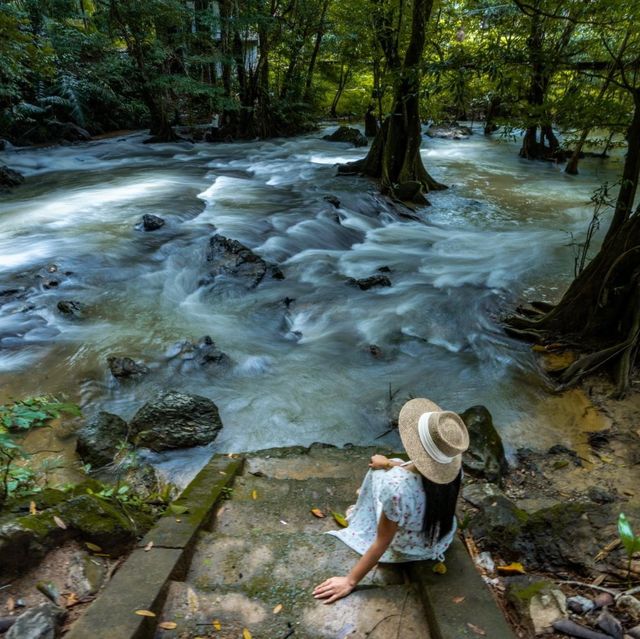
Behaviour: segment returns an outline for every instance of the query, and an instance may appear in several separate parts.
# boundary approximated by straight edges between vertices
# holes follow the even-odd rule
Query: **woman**
[[[444,553],[451,543],[456,530],[455,507],[461,481],[461,455],[468,448],[469,438],[465,424],[456,413],[444,411],[430,400],[419,398],[408,401],[402,408],[399,417],[399,430],[401,439],[410,460],[404,463],[398,459],[388,459],[382,455],[374,455],[369,465],[370,469],[361,486],[357,502],[348,516],[349,526],[342,530],[328,533],[337,537],[362,556],[348,575],[331,577],[316,587],[313,592],[315,598],[331,603],[349,594],[378,561],[393,563],[431,559],[443,561]]]

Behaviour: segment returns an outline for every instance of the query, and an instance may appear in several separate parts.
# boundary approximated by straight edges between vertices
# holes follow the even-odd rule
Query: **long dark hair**
[[[452,482],[445,484],[438,484],[422,476],[422,480],[426,501],[425,511],[422,530],[425,534],[429,543],[436,543],[451,531],[461,482],[462,475],[461,471]]]

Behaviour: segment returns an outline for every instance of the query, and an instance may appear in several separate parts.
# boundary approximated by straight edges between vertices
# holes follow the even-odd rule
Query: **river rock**
[[[625,613],[635,622],[640,621],[640,601],[633,595],[624,594],[619,597],[616,602],[616,608]]]
[[[590,599],[586,597],[579,595],[578,595],[567,598],[567,605],[568,609],[574,613],[579,615],[583,615],[588,613],[595,609],[595,603]]]
[[[131,434],[136,444],[157,451],[168,449],[183,448],[207,444],[214,441],[222,425],[216,404],[206,397],[190,395],[175,391],[162,393],[139,409],[130,424]]]
[[[68,317],[79,319],[83,317],[85,308],[83,304],[77,301],[71,300],[62,300],[57,303],[57,308],[59,312]]]
[[[467,139],[472,134],[472,130],[469,126],[460,125],[456,123],[450,124],[438,124],[440,125],[432,124],[427,130],[426,135],[432,138],[454,139],[455,140]]]
[[[386,275],[375,275],[367,278],[360,279],[350,278],[347,281],[348,284],[356,286],[362,290],[368,290],[376,286],[389,287],[391,286],[391,281]]]
[[[209,270],[209,277],[201,280],[200,285],[206,285],[212,283],[219,275],[239,281],[248,288],[254,288],[259,285],[266,276],[279,280],[284,279],[284,275],[278,266],[268,263],[237,240],[230,239],[220,235],[216,235],[210,238],[206,258]]]
[[[149,372],[149,368],[144,365],[136,362],[132,359],[128,357],[122,357],[110,356],[106,359],[111,372],[114,377],[119,379],[126,378],[145,374]]]
[[[368,140],[358,129],[344,126],[341,126],[331,134],[323,136],[323,139],[333,142],[341,142],[350,143],[357,147],[364,147],[368,146]]]
[[[17,186],[23,183],[25,179],[23,175],[16,171],[4,165],[0,165],[0,190],[9,188]]]
[[[341,204],[340,200],[335,196],[331,195],[326,195],[323,199],[335,207],[335,208],[339,208]]]
[[[148,232],[157,230],[165,225],[165,220],[158,216],[150,214],[143,214],[141,223],[143,229]]]
[[[611,639],[609,635],[601,633],[567,619],[561,619],[553,622],[553,629],[570,636],[579,639]]]
[[[596,626],[614,639],[623,639],[623,628],[621,622],[607,610],[603,610],[598,617],[596,622]]]
[[[18,617],[16,621],[6,634],[6,639],[54,639],[59,636],[58,627],[61,623],[66,615],[65,611],[52,603],[46,602],[27,610]]]
[[[203,366],[214,365],[226,369],[232,364],[231,358],[221,350],[217,346],[211,337],[207,335],[204,336],[196,343],[186,340],[174,344],[166,353],[167,358],[171,360],[179,360],[186,363],[191,362],[199,366]]]
[[[548,632],[554,622],[567,616],[566,599],[565,595],[550,582],[523,575],[509,579],[507,590],[507,598],[517,611],[519,615],[536,635]]]
[[[106,412],[99,412],[83,427],[77,433],[77,449],[78,453],[85,463],[89,463],[96,468],[112,463],[122,443],[126,441],[129,429],[127,423],[117,415]]]
[[[469,448],[463,457],[464,468],[472,474],[486,478],[489,482],[501,482],[508,469],[508,465],[502,441],[494,426],[490,412],[484,406],[478,405],[470,408],[463,412],[461,416],[466,425],[469,432],[470,440]]]
[[[640,625],[639,625],[632,628],[627,631],[628,636],[632,638],[633,639],[640,639]]]
[[[93,595],[100,589],[106,579],[108,566],[104,558],[100,557],[84,552],[78,552],[71,557],[67,574],[66,583],[67,588],[81,598]]]

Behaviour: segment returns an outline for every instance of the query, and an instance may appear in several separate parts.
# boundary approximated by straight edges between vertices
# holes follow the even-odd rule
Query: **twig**
[[[569,581],[560,580],[556,580],[569,585],[573,585],[580,586],[608,593],[615,597],[619,594],[623,594],[616,590],[582,582],[567,580]]]
[[[370,637],[377,627],[385,621],[391,618],[396,617],[401,615],[398,614],[393,614],[386,616],[379,620],[371,629],[366,635]]]

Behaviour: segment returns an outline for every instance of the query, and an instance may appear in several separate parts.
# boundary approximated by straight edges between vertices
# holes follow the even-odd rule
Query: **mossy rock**
[[[470,445],[468,451],[463,457],[464,469],[475,475],[483,477],[492,482],[500,482],[508,470],[508,466],[502,441],[493,423],[491,413],[483,406],[479,405],[470,408],[460,414],[468,429],[470,437]]]
[[[49,550],[70,539],[75,538],[97,544],[107,553],[118,554],[150,528],[153,522],[153,516],[141,508],[128,505],[126,515],[123,509],[94,495],[82,494],[70,498],[35,515],[27,514],[5,519],[0,526],[0,574],[13,574],[20,573],[39,562]]]

